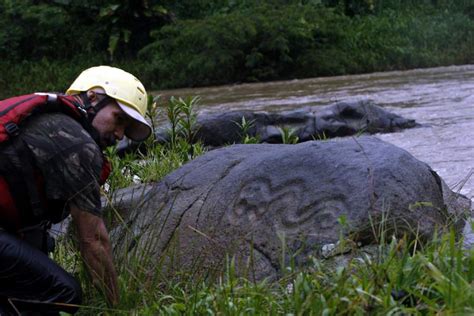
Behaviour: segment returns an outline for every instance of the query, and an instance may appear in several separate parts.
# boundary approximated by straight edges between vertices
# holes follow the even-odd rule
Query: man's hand
[[[111,247],[108,233],[104,223],[100,217],[79,209],[71,205],[71,214],[75,223],[78,232],[80,245],[80,250],[87,267],[92,277],[94,285],[105,290],[108,301],[113,306],[117,304],[119,300],[119,296],[117,284],[117,277],[113,262]]]

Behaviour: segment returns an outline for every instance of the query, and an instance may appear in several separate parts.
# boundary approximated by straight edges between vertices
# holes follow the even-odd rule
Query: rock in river
[[[368,100],[352,102],[339,102],[326,107],[316,106],[290,111],[275,112],[232,111],[197,116],[197,138],[207,145],[215,147],[235,143],[240,143],[242,138],[242,131],[237,123],[241,123],[243,117],[253,125],[249,131],[249,136],[256,136],[263,143],[282,143],[280,128],[286,127],[292,129],[301,142],[324,138],[330,138],[354,135],[358,133],[366,133],[370,134],[391,132],[407,128],[411,128],[417,125],[414,120],[404,118],[388,111]],[[157,139],[166,139],[166,131],[157,135]]]
[[[291,254],[298,265],[305,265],[310,257],[326,257],[331,248],[341,237],[358,245],[374,244],[379,236],[374,236],[375,231],[383,231],[389,235],[417,237],[421,240],[429,239],[437,229],[452,227],[459,233],[462,229],[464,215],[469,209],[469,200],[451,191],[428,165],[416,159],[406,151],[373,137],[364,137],[307,142],[295,145],[258,144],[254,145],[236,145],[212,151],[183,166],[158,183],[145,186],[146,192],[137,190],[137,197],[118,207],[128,210],[125,215],[127,227],[117,227],[112,232],[113,239],[120,250],[147,247],[155,263],[162,260],[170,272],[177,269],[206,274],[223,269],[226,255],[235,256],[238,273],[253,278],[278,277],[282,269],[283,244],[287,254]]]

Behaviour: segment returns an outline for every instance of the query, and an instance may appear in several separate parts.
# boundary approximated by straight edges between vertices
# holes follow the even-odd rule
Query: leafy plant
[[[200,98],[196,96],[194,97],[179,98],[171,97],[167,106],[167,115],[170,123],[170,127],[168,131],[170,138],[169,143],[171,150],[182,152],[188,152],[184,159],[187,160],[192,159],[195,154],[195,151],[200,145],[196,143],[195,137],[198,130],[196,125],[197,121],[197,115],[195,111],[195,108],[199,102]]]
[[[294,144],[298,143],[299,139],[299,138],[296,134],[297,130],[290,127],[283,126],[285,127],[280,127],[278,128],[280,132],[283,144]]]
[[[108,36],[108,45],[107,50],[112,61],[115,53],[119,47],[125,50],[129,45],[132,47],[142,47],[149,39],[150,27],[161,24],[168,19],[169,12],[166,8],[160,5],[160,1],[152,0],[130,0],[126,1],[111,1],[105,5],[101,5],[98,17],[98,22],[105,25]]]
[[[256,135],[250,131],[253,129],[255,120],[247,121],[247,119],[243,115],[241,121],[242,122],[233,122],[240,128],[241,132],[241,143],[244,144],[255,144],[260,142],[258,135]]]

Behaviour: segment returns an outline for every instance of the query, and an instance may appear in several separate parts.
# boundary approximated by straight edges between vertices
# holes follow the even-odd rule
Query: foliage
[[[197,314],[217,314],[232,315],[249,314],[338,315],[369,314],[380,315],[445,314],[449,315],[470,314],[474,312],[474,252],[463,249],[452,233],[441,237],[436,237],[428,244],[422,247],[416,242],[410,243],[405,239],[387,238],[388,242],[377,245],[371,254],[356,250],[346,266],[334,267],[330,259],[312,259],[312,263],[306,270],[297,270],[292,265],[287,266],[285,275],[275,282],[268,281],[252,282],[236,276],[234,261],[230,257],[222,275],[216,282],[204,279],[195,280],[184,274],[171,278],[162,275],[162,264],[147,253],[116,253],[117,258],[121,299],[119,306],[114,309],[107,308],[104,297],[88,280],[84,268],[79,264],[79,256],[67,240],[60,243],[54,258],[80,278],[85,294],[84,306],[78,315],[96,315],[100,313],[118,315]]]
[[[112,58],[119,48],[122,55],[133,54],[138,49],[144,46],[149,39],[149,33],[152,27],[158,27],[170,20],[167,10],[156,0],[130,0],[124,1],[108,0],[104,1],[90,0],[86,1],[72,0],[39,1],[35,0],[0,0],[0,56],[11,60],[34,59],[45,57],[54,58],[69,58],[79,53],[96,53],[103,54],[108,52]]]
[[[77,25],[66,10],[54,5],[40,4],[33,5],[33,1],[25,0],[16,1],[2,0],[0,3],[0,56],[4,59],[16,61],[26,58],[39,58],[42,56],[50,56],[50,58],[66,57],[70,57],[81,48],[80,41],[68,41],[70,45],[64,45],[62,42],[69,38]],[[86,27],[82,27],[83,31],[88,31]],[[79,33],[76,38],[81,39],[81,35]],[[42,31],[33,31],[38,29]]]
[[[134,74],[144,73],[145,65],[134,61],[130,61],[115,63],[108,63],[105,55],[78,55],[68,60],[52,60],[44,58],[37,60],[26,60],[15,62],[11,62],[4,60],[0,60],[0,99],[22,94],[36,92],[64,92],[70,85],[73,81],[84,69],[102,64],[106,64],[119,67]],[[146,78],[146,76],[141,77]]]
[[[464,15],[440,12],[435,15],[421,16],[415,13],[407,13],[401,14],[395,11],[388,11],[376,17],[369,17],[354,20],[354,31],[348,35],[346,43],[347,49],[353,52],[354,71],[371,71],[403,69],[472,62],[472,55],[467,52],[474,48],[474,40],[465,40],[474,34],[474,22]]]
[[[256,144],[260,142],[258,135],[256,135],[254,126],[255,120],[251,120],[249,121],[244,117],[246,116],[242,116],[241,122],[233,122],[239,127],[241,135],[241,143],[244,144]]]
[[[169,19],[167,9],[160,5],[159,1],[135,0],[129,0],[127,1],[109,1],[105,5],[102,3],[99,8],[97,23],[104,25],[104,31],[109,34],[107,50],[112,58],[118,49],[130,51],[137,47],[142,47],[149,39],[150,28],[159,26]],[[80,1],[70,1],[83,10],[89,10],[91,6],[86,6]]]
[[[288,77],[297,71],[299,63],[298,57],[302,54],[308,53],[332,39],[336,41],[341,36],[338,24],[344,24],[345,18],[330,11],[311,7],[288,7],[284,9],[275,9],[269,6],[262,6],[249,11],[238,11],[223,15],[216,15],[203,20],[178,21],[175,25],[166,26],[152,34],[156,41],[144,48],[140,53],[141,58],[150,61],[150,67],[158,78],[165,79],[165,84],[171,86],[181,84],[188,86],[218,84],[229,82],[267,80]],[[329,22],[324,25],[321,21],[324,17]]]
[[[192,144],[195,142],[195,138],[197,131],[196,125],[197,115],[195,111],[195,108],[199,102],[200,98],[198,97],[193,97],[179,98],[171,97],[168,103],[167,110],[167,115],[171,125],[169,132],[171,149],[174,149],[177,145],[179,138],[182,138],[186,143]]]
[[[106,63],[125,68],[138,76],[148,89],[154,89],[313,77],[455,64],[472,63],[474,47],[474,5],[471,0],[258,0],[196,0],[173,1],[167,0],[104,0],[53,0],[0,0],[0,98],[32,91],[63,91],[80,71],[89,66]]]
[[[183,0],[179,1],[169,0],[164,0],[165,6],[169,7],[172,12],[174,12],[179,19],[200,19],[213,14],[220,12],[226,11],[227,6],[233,1],[223,0],[216,0],[212,1],[206,0]]]
[[[65,91],[79,73],[86,67],[99,64],[103,61],[99,58],[85,58],[79,57],[69,61],[58,61],[54,62],[46,59],[42,59],[37,61],[29,61],[25,60],[17,63],[7,62],[0,60],[0,98],[6,98],[15,95],[36,92],[47,92],[52,91],[57,92],[61,92]]]
[[[470,0],[458,0],[454,1],[448,0],[322,0],[322,3],[328,6],[337,8],[342,12],[348,16],[365,15],[381,13],[385,10],[390,9],[400,11],[407,11],[419,10],[424,11],[433,10],[457,12],[461,12],[473,4]]]
[[[473,63],[474,35],[474,20],[460,10],[437,10],[430,6],[415,5],[402,9],[392,9],[394,2],[374,1],[374,14],[358,15],[350,18],[335,7],[331,9],[315,5],[291,5],[281,6],[261,5],[224,14],[216,14],[201,20],[182,20],[153,32],[154,41],[140,51],[140,58],[149,62],[153,85],[165,87],[210,85],[232,82],[246,82],[334,75],[466,63]]]
[[[196,143],[196,137],[197,129],[196,125],[197,115],[195,111],[195,108],[199,102],[199,97],[195,97],[177,98],[171,97],[167,106],[167,115],[171,126],[168,132],[169,136],[169,147],[171,151],[182,153],[182,160],[186,162],[194,158],[197,153],[202,153],[202,147],[200,143]]]
[[[281,133],[282,143],[285,144],[294,144],[298,143],[299,139],[299,138],[296,134],[297,131],[294,129],[293,128],[284,126],[285,127],[279,127],[280,135]]]

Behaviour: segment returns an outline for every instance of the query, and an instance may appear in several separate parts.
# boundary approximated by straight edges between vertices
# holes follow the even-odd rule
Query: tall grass
[[[61,243],[55,259],[72,269],[83,285],[86,300],[78,315],[152,315],[163,314],[170,315],[187,314],[222,315],[261,314],[324,315],[358,315],[368,313],[376,315],[424,314],[453,315],[474,313],[474,252],[463,249],[452,233],[435,238],[422,248],[414,247],[414,243],[409,243],[406,238],[398,239],[386,237],[391,241],[387,244],[374,245],[372,251],[356,250],[346,265],[335,268],[330,259],[313,258],[307,269],[299,271],[288,265],[285,277],[273,282],[265,281],[253,282],[237,276],[233,259],[228,258],[224,271],[218,280],[194,279],[187,275],[178,275],[171,279],[162,273],[162,265],[147,253],[126,253],[116,254],[117,258],[121,299],[120,304],[112,310],[107,307],[103,293],[92,286],[78,260],[79,256],[67,242]]]

